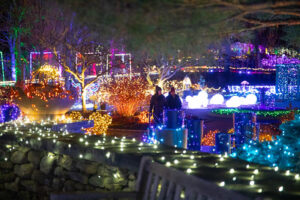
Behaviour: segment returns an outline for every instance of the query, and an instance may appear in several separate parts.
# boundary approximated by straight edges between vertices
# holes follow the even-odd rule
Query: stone
[[[75,189],[76,182],[75,184],[75,182],[71,180],[67,180],[64,184],[63,191],[66,191],[64,192],[69,191],[74,191]]]
[[[20,184],[25,187],[27,191],[37,192],[38,191],[38,187],[36,182],[32,180],[22,180],[21,179]]]
[[[68,177],[72,180],[79,182],[83,184],[87,184],[88,182],[88,177],[85,175],[81,173],[75,172],[67,172]]]
[[[32,192],[26,191],[21,191],[19,192],[18,192],[17,196],[18,198],[16,199],[29,200],[35,200],[31,197],[30,193]]]
[[[52,170],[54,166],[54,164],[56,160],[56,158],[54,154],[50,153],[47,153],[49,154],[45,156],[41,159],[40,166],[40,171],[41,171],[46,174],[49,174]]]
[[[97,175],[100,175],[102,177],[112,176],[113,174],[106,166],[102,165],[101,164],[98,168],[97,173]]]
[[[99,164],[95,162],[88,162],[81,160],[80,160],[76,163],[76,167],[82,172],[90,175],[93,174],[95,174],[97,172]]]
[[[28,161],[36,165],[39,165],[41,159],[43,155],[43,153],[39,151],[34,151],[32,150],[28,152]]]
[[[58,159],[58,165],[68,170],[72,170],[74,168],[73,165],[73,160],[69,157],[71,156],[64,155],[62,156]]]
[[[93,186],[89,185],[86,185],[85,188],[85,190],[90,191],[94,191],[95,190]]]
[[[14,182],[6,183],[4,184],[4,188],[7,190],[11,191],[18,192],[19,188],[19,183],[20,179],[21,178],[17,177]]]
[[[60,177],[64,177],[65,176],[65,172],[62,167],[56,167],[54,171],[54,175]]]
[[[123,186],[127,185],[127,180],[125,174],[123,173],[119,170],[113,174],[113,180],[115,184],[121,185]]]
[[[15,199],[13,193],[8,191],[1,191],[0,189],[0,199],[6,200],[7,199]]]
[[[128,180],[128,187],[129,189],[134,190],[136,185],[136,181],[134,181],[130,180],[129,182]]]
[[[105,189],[112,190],[114,188],[113,183],[113,178],[111,177],[104,177],[100,180],[102,180],[102,187],[107,188]]]
[[[131,180],[136,180],[136,178],[134,174],[129,174],[129,175],[128,179]]]
[[[12,162],[8,161],[0,161],[0,168],[3,169],[12,169],[13,167],[13,166]]]
[[[31,174],[34,168],[34,165],[31,163],[26,163],[28,164],[16,165],[15,165],[14,169],[14,173],[21,177],[26,178],[26,177],[30,177]]]
[[[95,175],[93,176],[91,176],[88,181],[89,183],[90,184],[97,187],[103,187],[102,179],[101,176]]]
[[[85,185],[80,183],[76,183],[75,185],[75,189],[78,191],[79,190],[80,191],[84,190],[85,186]]]
[[[42,172],[38,170],[34,170],[32,174],[31,179],[35,181],[40,184],[45,184],[46,176]]]
[[[62,187],[62,181],[58,178],[53,178],[52,187],[55,191],[60,191]]]
[[[11,172],[7,173],[0,173],[0,183],[9,182],[13,181],[15,179],[15,175],[14,172]]]
[[[23,151],[21,152],[27,153],[30,149],[30,148],[22,146],[18,148],[18,151]]]
[[[21,151],[16,151],[14,152],[13,152],[10,158],[11,161],[16,164],[22,164],[27,162],[27,152]]]

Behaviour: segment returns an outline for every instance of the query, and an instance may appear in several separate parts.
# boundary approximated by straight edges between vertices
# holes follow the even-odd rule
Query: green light
[[[0,60],[2,69],[2,73],[3,81],[5,81],[4,68],[3,54],[0,50]]]
[[[278,117],[278,116],[290,114],[292,112],[289,110],[280,110],[268,111],[262,110],[264,111],[256,110],[239,109],[233,108],[235,109],[220,109],[212,110],[213,113],[224,115],[229,115],[235,113],[254,113],[258,116],[262,116],[267,117],[267,116]]]

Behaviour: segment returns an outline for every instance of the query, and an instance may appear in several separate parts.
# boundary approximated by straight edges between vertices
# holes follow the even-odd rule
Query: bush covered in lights
[[[280,126],[280,128],[282,131],[282,135],[278,136],[276,140],[265,142],[260,143],[256,141],[250,140],[249,143],[243,145],[243,147],[236,150],[238,151],[232,155],[237,157],[251,162],[253,162],[268,165],[274,167],[276,166],[282,169],[292,169],[300,172],[300,150],[299,146],[300,142],[300,120],[294,120],[285,123]]]
[[[134,115],[142,105],[148,102],[150,97],[147,92],[149,87],[147,83],[144,79],[140,78],[131,78],[123,77],[125,78],[116,79],[104,85],[103,86],[103,87],[105,91],[108,95],[108,104],[113,105],[119,115],[128,117],[130,116],[134,116]]]
[[[83,118],[80,112],[78,111],[72,111],[68,117],[73,121],[78,121],[82,119]]]
[[[94,112],[89,116],[89,120],[93,120],[94,122],[94,127],[87,130],[89,134],[90,133],[95,134],[95,135],[104,134],[106,133],[109,126],[112,122],[112,119],[110,115],[106,114],[102,114],[99,112]]]
[[[20,115],[20,110],[16,105],[10,104],[5,104],[0,106],[0,123],[9,122],[7,121],[16,120]]]

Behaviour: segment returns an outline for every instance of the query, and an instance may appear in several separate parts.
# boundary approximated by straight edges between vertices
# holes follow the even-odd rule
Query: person
[[[152,96],[150,102],[150,107],[149,112],[151,115],[153,110],[153,115],[155,124],[158,125],[163,123],[163,112],[166,102],[165,98],[162,94],[162,89],[160,87],[156,86],[156,91],[155,95]]]
[[[175,89],[176,88],[172,87],[170,92],[166,99],[166,108],[169,109],[175,109],[180,110],[182,106],[181,100],[180,99],[178,95],[176,94],[175,93]]]

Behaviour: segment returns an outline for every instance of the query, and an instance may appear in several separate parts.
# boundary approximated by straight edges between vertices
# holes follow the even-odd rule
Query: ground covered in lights
[[[240,160],[231,158],[226,155],[219,155],[202,153],[197,151],[189,151],[168,147],[161,145],[143,143],[134,139],[119,138],[106,136],[100,136],[76,134],[72,134],[65,131],[55,132],[51,131],[52,123],[46,123],[39,124],[33,124],[11,123],[2,124],[0,128],[1,132],[0,137],[2,141],[9,139],[16,143],[13,145],[30,146],[40,143],[50,142],[54,145],[63,145],[70,149],[81,147],[85,149],[96,149],[102,152],[108,160],[112,155],[123,155],[137,157],[148,155],[153,157],[155,161],[162,163],[169,167],[173,167],[183,171],[188,174],[196,176],[215,183],[225,188],[240,192],[243,194],[253,197],[261,196],[266,197],[270,197],[273,199],[300,199],[300,179],[299,174],[288,171],[279,170],[278,167],[273,168],[250,163]],[[86,151],[77,151],[78,157],[83,159],[87,158]]]

